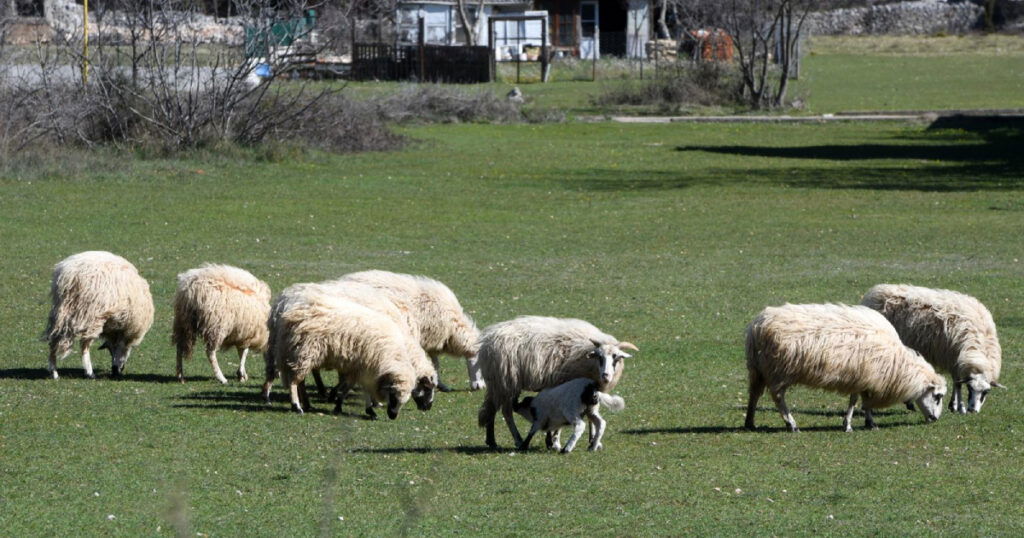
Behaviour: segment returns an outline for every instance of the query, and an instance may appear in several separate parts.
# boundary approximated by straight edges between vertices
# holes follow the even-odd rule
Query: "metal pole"
[[[87,85],[88,79],[89,62],[88,59],[88,0],[83,0],[83,55],[82,82],[83,86]]]
[[[418,21],[419,39],[418,38],[419,52],[419,83],[425,83],[425,67],[424,63],[425,59],[425,17],[420,17]]]

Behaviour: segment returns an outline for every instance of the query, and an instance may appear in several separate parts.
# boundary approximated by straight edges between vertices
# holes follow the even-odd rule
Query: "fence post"
[[[422,83],[426,81],[425,76],[425,18],[421,16],[418,20],[418,27],[419,33],[418,44],[419,52],[418,50],[419,62],[419,82]]]

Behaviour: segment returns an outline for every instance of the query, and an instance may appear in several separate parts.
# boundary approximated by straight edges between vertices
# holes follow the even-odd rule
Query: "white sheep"
[[[465,358],[472,391],[485,387],[476,358],[479,333],[472,319],[466,314],[454,293],[444,284],[428,277],[375,270],[346,274],[341,279],[360,282],[373,286],[387,295],[401,310],[409,312],[413,331],[419,335],[421,347],[431,356],[436,372],[440,373],[438,357],[442,353]],[[443,392],[452,390],[439,380],[438,388]]]
[[[415,324],[411,323],[408,311],[399,309],[392,301],[374,287],[355,281],[336,280],[322,283],[306,283],[293,285],[282,291],[275,301],[268,319],[268,325],[271,333],[268,351],[265,355],[266,365],[266,379],[263,390],[264,399],[269,403],[269,392],[276,375],[276,359],[273,353],[276,339],[275,332],[282,314],[297,304],[308,302],[308,295],[327,295],[348,300],[385,315],[400,328],[411,342],[418,343],[419,339],[414,331]],[[437,374],[433,364],[421,348],[416,347],[409,356],[417,379],[417,386],[414,392],[418,402],[424,402],[427,410],[432,404],[434,390],[437,384]],[[339,413],[346,393],[352,387],[352,383],[340,377],[335,399],[336,403],[335,411]],[[318,369],[314,369],[312,373],[318,380],[318,387],[322,388],[322,383],[319,379]]]
[[[757,402],[767,388],[790,431],[797,432],[798,428],[786,404],[784,396],[788,388],[798,384],[850,395],[849,405],[844,416],[844,430],[852,432],[852,417],[858,397],[862,398],[866,427],[875,428],[872,411],[909,400],[916,401],[928,422],[938,419],[942,411],[941,401],[946,389],[945,380],[916,352],[902,344],[894,328],[878,313],[865,307],[830,304],[788,305],[765,308],[746,328],[746,354],[749,379],[749,396],[745,427],[753,430]]]
[[[367,414],[374,418],[373,402],[387,404],[389,418],[396,418],[400,408],[412,396],[421,410],[429,409],[429,398],[416,391],[418,383],[413,365],[415,355],[423,353],[416,342],[410,339],[402,328],[385,315],[349,300],[337,297],[315,286],[307,286],[301,297],[293,297],[288,308],[280,312],[275,329],[273,354],[285,386],[289,388],[293,410],[300,413],[309,408],[308,399],[300,395],[300,386],[308,374],[315,369],[324,368],[337,370],[340,377],[362,386],[368,397]]]
[[[248,380],[244,362],[250,350],[264,351],[268,340],[267,320],[269,315],[271,291],[268,285],[243,269],[226,265],[208,264],[177,275],[178,282],[174,302],[174,316],[171,342],[176,345],[176,374],[180,382],[184,383],[183,360],[191,358],[196,339],[201,336],[205,343],[207,355],[217,380],[222,383],[228,382],[219,366],[216,355],[218,350],[235,347],[241,360],[236,378],[240,381]]]
[[[1001,348],[993,319],[987,308],[975,298],[955,291],[904,285],[881,284],[871,288],[862,300],[862,304],[878,311],[892,323],[904,344],[921,353],[924,358],[939,370],[952,375],[954,389],[949,403],[950,410],[956,412],[979,412],[991,387],[1005,388],[998,383],[1001,367]],[[965,409],[961,395],[961,384],[968,386],[968,404]]]
[[[481,335],[478,360],[487,389],[478,417],[479,426],[486,428],[486,444],[492,448],[497,448],[494,433],[494,418],[499,408],[516,445],[521,445],[522,439],[514,421],[513,413],[515,404],[521,392],[525,390],[538,392],[583,376],[598,382],[600,390],[608,392],[618,383],[623,371],[623,359],[631,357],[622,350],[637,350],[636,346],[628,342],[622,342],[582,320],[534,316],[523,316],[487,327]]]
[[[108,348],[112,357],[112,376],[120,376],[132,350],[140,344],[153,323],[154,309],[148,283],[131,263],[121,257],[105,251],[86,251],[67,257],[54,267],[51,288],[52,306],[43,338],[50,343],[48,370],[54,379],[58,378],[57,361],[68,355],[76,340],[80,342],[85,376],[95,378],[90,358],[90,345],[96,338],[105,340],[100,349]]]
[[[618,396],[612,396],[600,391],[597,382],[587,378],[577,378],[552,388],[545,389],[535,397],[526,397],[515,405],[514,411],[531,422],[531,429],[517,450],[527,450],[532,437],[539,431],[556,432],[565,425],[573,425],[573,433],[560,452],[567,453],[572,451],[586,426],[585,417],[589,420],[591,428],[590,444],[588,450],[595,451],[604,448],[601,442],[606,426],[606,422],[599,413],[599,405],[605,405],[611,411],[621,411],[624,407],[624,400]],[[549,448],[559,449],[558,443],[551,441],[549,436]]]

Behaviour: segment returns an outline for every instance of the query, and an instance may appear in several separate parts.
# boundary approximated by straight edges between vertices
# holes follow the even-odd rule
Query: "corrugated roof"
[[[398,5],[419,4],[458,5],[456,0],[398,0]],[[532,5],[532,0],[484,0],[484,5],[517,5],[528,6]],[[466,6],[476,6],[476,0],[469,0]]]

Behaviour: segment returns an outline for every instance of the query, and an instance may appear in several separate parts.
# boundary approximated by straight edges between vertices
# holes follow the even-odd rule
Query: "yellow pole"
[[[82,76],[83,86],[87,84],[88,80],[89,61],[88,58],[88,0],[83,0],[83,65]]]

